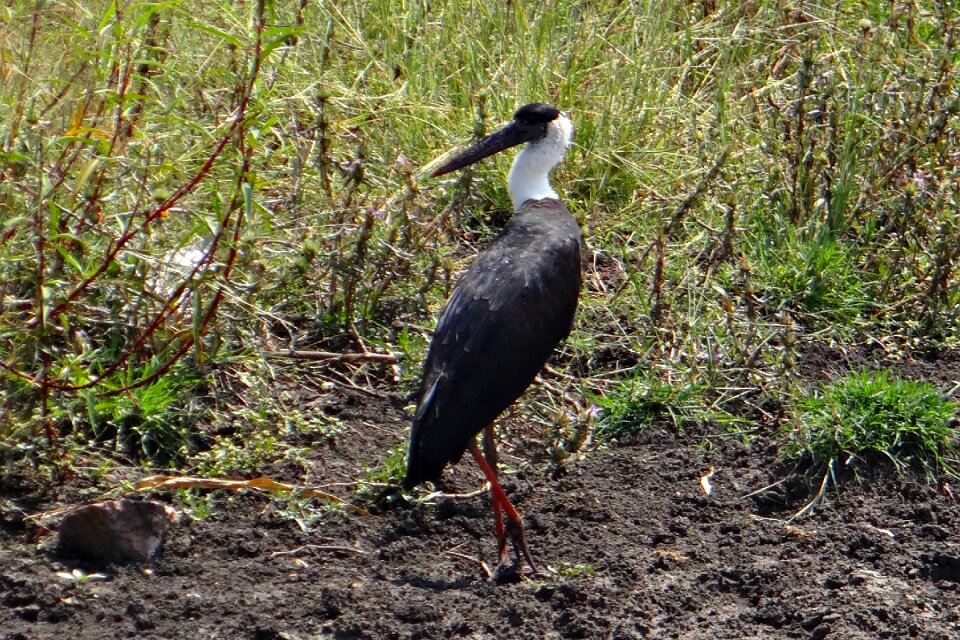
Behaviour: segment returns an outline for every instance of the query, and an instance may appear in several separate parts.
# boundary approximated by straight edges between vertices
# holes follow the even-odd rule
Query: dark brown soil
[[[0,638],[235,638],[259,640],[333,638],[520,638],[849,639],[912,638],[948,640],[960,638],[960,508],[947,487],[911,477],[900,478],[884,467],[862,470],[864,480],[831,493],[811,518],[788,522],[804,499],[783,487],[750,495],[781,478],[771,437],[758,437],[747,446],[736,438],[707,436],[712,430],[692,424],[681,433],[667,426],[655,427],[633,441],[593,453],[555,479],[534,469],[509,476],[505,486],[526,519],[528,540],[544,575],[501,586],[487,579],[478,560],[496,560],[487,496],[436,499],[432,504],[397,505],[371,516],[339,515],[317,521],[306,531],[281,513],[281,501],[254,494],[219,494],[211,518],[183,523],[170,534],[163,555],[150,567],[106,567],[107,580],[77,584],[55,575],[75,566],[30,539],[36,532],[11,513],[49,509],[62,502],[49,494],[32,503],[31,489],[7,481],[0,502]],[[309,470],[274,469],[274,478],[316,484],[363,478],[362,462],[376,463],[388,448],[402,441],[406,420],[397,397],[356,393],[315,399],[337,414],[348,429],[335,442],[317,445]],[[869,353],[845,354],[820,347],[809,351],[800,369],[808,379],[829,378],[850,366],[877,365]],[[925,377],[945,386],[960,382],[960,358],[943,357],[935,361],[908,361],[894,365],[908,377]],[[448,491],[470,492],[480,486],[479,476],[465,459],[451,474]],[[712,467],[713,494],[706,495],[699,480]],[[66,487],[61,495],[80,495],[75,488]]]

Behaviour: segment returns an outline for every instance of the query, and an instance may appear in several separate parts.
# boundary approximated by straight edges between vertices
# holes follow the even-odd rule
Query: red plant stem
[[[38,305],[40,313],[27,324],[27,328],[44,330],[45,317],[62,314],[108,267],[128,242],[142,232],[197,187],[210,171],[228,143],[236,135],[243,150],[243,162],[230,208],[206,254],[195,266],[189,277],[168,298],[163,309],[120,357],[91,381],[82,385],[63,384],[49,381],[44,368],[38,376],[29,374],[0,360],[0,368],[40,386],[45,398],[51,389],[72,392],[95,387],[125,363],[176,309],[177,303],[186,287],[202,266],[210,261],[230,220],[230,212],[241,209],[233,225],[232,243],[227,259],[223,279],[228,280],[238,255],[237,245],[239,241],[244,219],[241,194],[250,169],[252,150],[244,145],[242,133],[248,104],[260,69],[262,58],[262,36],[265,8],[264,1],[260,0],[257,6],[256,39],[251,70],[240,92],[235,118],[197,173],[162,203],[147,214],[139,226],[127,230],[116,241],[111,243],[101,264],[50,311],[44,311],[42,296]],[[129,385],[109,391],[106,395],[112,395],[149,384],[168,371],[194,344],[194,335],[187,333],[172,356],[146,376]],[[224,288],[222,284],[203,316],[200,326],[200,333],[210,324],[224,295]],[[43,257],[43,238],[41,230],[39,251],[42,281]],[[47,433],[52,445],[56,434]]]

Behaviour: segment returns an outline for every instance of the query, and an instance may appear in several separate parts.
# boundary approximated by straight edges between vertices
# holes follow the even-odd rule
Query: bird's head
[[[554,107],[544,103],[530,103],[519,108],[515,113],[511,123],[480,140],[442,165],[431,173],[431,177],[437,177],[473,164],[486,157],[526,142],[537,151],[546,155],[550,167],[559,162],[573,139],[574,129],[572,122],[566,115]]]

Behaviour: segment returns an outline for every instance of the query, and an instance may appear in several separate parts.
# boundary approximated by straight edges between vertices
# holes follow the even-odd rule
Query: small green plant
[[[573,564],[565,562],[552,570],[559,576],[571,578],[581,576],[591,576],[595,574],[597,570],[593,565],[583,564]]]
[[[941,472],[956,476],[960,473],[948,457],[957,453],[951,440],[957,433],[955,422],[960,403],[948,399],[934,386],[926,382],[899,379],[887,371],[858,371],[833,382],[821,384],[819,390],[800,401],[796,409],[796,423],[780,453],[785,460],[799,460],[811,475],[819,479],[819,489],[814,499],[805,509],[814,506],[829,486],[838,484],[837,467],[852,468],[855,463],[873,454],[879,454],[890,460],[898,472],[911,467],[921,469],[930,477]]]
[[[207,451],[199,453],[196,458],[201,476],[228,476],[239,473],[250,473],[281,456],[279,449],[283,446],[276,434],[271,434],[261,430],[218,438],[215,444]]]
[[[195,489],[181,489],[178,493],[179,503],[183,512],[193,521],[205,520],[212,515],[215,502],[215,492],[206,492]]]
[[[614,439],[636,435],[662,418],[669,418],[675,426],[680,427],[684,419],[701,406],[702,386],[693,384],[679,386],[666,383],[655,377],[639,376],[619,383],[613,392],[594,399],[599,408],[596,435],[600,438]]]
[[[309,532],[318,521],[345,517],[349,513],[342,503],[318,501],[312,497],[305,496],[298,492],[296,492],[283,496],[279,496],[273,501],[277,508],[275,512],[280,518],[294,521],[303,532]]]
[[[90,582],[103,581],[109,578],[106,574],[98,573],[86,573],[79,569],[74,569],[69,572],[57,572],[57,576],[63,579],[68,580],[76,584],[81,585]]]
[[[406,465],[406,445],[396,445],[391,447],[379,466],[366,466],[364,478],[359,484],[356,494],[359,503],[393,503],[404,495],[400,486],[405,473]]]
[[[81,397],[87,412],[71,414],[69,404],[60,419],[79,423],[74,428],[81,428],[93,441],[111,444],[116,449],[145,461],[164,463],[177,459],[191,448],[191,426],[203,412],[192,400],[192,391],[199,383],[199,379],[186,366],[174,368],[173,375],[160,377],[154,384],[136,388],[127,393],[97,397],[91,392]]]
[[[262,404],[255,409],[242,408],[228,415],[217,416],[228,426],[236,429],[236,433],[217,438],[209,449],[196,454],[192,461],[198,466],[200,474],[206,476],[227,476],[239,473],[249,473],[278,460],[300,460],[307,456],[308,449],[290,444],[290,438],[305,437],[312,441],[332,440],[341,432],[342,426],[337,419],[318,412],[307,414],[297,409],[286,409],[281,402],[263,399]]]
[[[873,305],[863,281],[864,274],[851,263],[851,254],[832,240],[826,239],[804,241],[796,237],[788,237],[766,251],[762,251],[758,267],[759,275],[768,281],[767,302],[774,308],[788,307],[816,318],[831,322],[852,323]]]

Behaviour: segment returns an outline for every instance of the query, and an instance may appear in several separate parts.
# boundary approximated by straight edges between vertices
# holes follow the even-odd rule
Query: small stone
[[[91,561],[116,562],[146,562],[151,560],[160,548],[165,534],[171,525],[180,519],[176,510],[160,502],[121,499],[82,506],[69,513],[62,522],[59,529],[59,550]]]
[[[15,614],[26,621],[35,622],[38,620],[40,609],[39,605],[32,604],[23,607],[19,607],[14,609]]]

